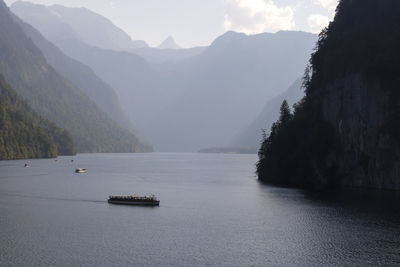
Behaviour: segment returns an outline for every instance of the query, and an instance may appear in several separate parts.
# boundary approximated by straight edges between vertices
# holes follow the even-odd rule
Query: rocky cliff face
[[[269,138],[265,140],[260,150],[260,159],[257,169],[260,180],[267,182],[294,186],[307,187],[346,186],[396,190],[400,190],[400,49],[400,16],[400,2],[395,0],[341,0],[334,20],[329,27],[321,32],[315,53],[311,57],[304,81],[306,96],[296,107],[292,119],[285,122],[277,121]]]
[[[336,142],[334,149],[328,156],[329,161],[337,165],[339,177],[338,183],[345,186],[368,187],[383,189],[393,189],[400,190],[400,147],[398,141],[386,130],[392,119],[388,110],[390,95],[379,82],[371,83],[362,75],[350,75],[345,78],[338,80],[326,87],[325,93],[322,99],[322,110],[323,118],[332,125],[335,130]]]

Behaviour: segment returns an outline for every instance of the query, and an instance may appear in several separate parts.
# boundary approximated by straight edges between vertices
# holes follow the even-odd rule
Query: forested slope
[[[16,22],[18,23],[27,35],[41,51],[47,61],[57,72],[65,77],[76,85],[98,105],[111,118],[122,127],[130,126],[128,120],[122,111],[119,102],[119,100],[113,88],[100,79],[89,67],[65,55],[54,45],[43,37],[38,31],[28,24],[15,17]]]
[[[0,71],[4,76],[6,80],[20,96],[24,98],[33,109],[41,116],[68,130],[72,135],[78,152],[135,152],[150,151],[151,147],[141,144],[137,137],[114,122],[85,94],[71,82],[59,74],[48,64],[40,51],[15,22],[5,4],[1,0],[0,5]]]
[[[311,56],[310,67],[306,73],[304,81],[306,96],[296,107],[293,115],[283,105],[281,109],[281,119],[273,125],[271,133],[260,149],[260,159],[257,170],[260,180],[270,183],[304,187],[349,186],[400,190],[400,69],[399,65],[400,59],[400,2],[395,0],[342,0],[339,4],[334,22],[320,34],[316,52]]]
[[[52,123],[39,117],[15,92],[5,81],[0,74],[0,160],[11,159],[34,158],[40,158],[55,157],[59,154],[66,155],[70,155],[75,153],[75,148],[72,141],[72,138],[68,132]]]

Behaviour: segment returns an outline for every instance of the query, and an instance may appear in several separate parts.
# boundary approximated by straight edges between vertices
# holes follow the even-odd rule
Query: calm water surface
[[[25,161],[0,161],[0,266],[224,266],[268,266],[279,265],[318,266],[322,265],[351,266],[382,265],[389,266],[400,265],[400,225],[399,210],[396,206],[385,204],[391,202],[366,201],[352,202],[315,197],[298,190],[269,187],[258,183],[254,175],[255,155],[171,154],[156,153],[152,154],[109,154],[79,155],[75,157],[60,157],[58,162],[48,159],[30,161],[31,168],[23,168]],[[106,201],[109,194],[133,194],[156,194],[161,200],[160,207],[150,208],[109,205]],[[88,168],[87,174],[74,174],[76,167]]]

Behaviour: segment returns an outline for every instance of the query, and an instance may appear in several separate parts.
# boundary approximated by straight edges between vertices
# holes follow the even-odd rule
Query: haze
[[[30,2],[15,1],[10,7],[11,11],[21,19],[32,26],[21,24],[26,34],[30,36],[52,67],[78,87],[87,95],[115,122],[122,128],[128,129],[144,143],[150,144],[158,151],[190,152],[219,147],[231,147],[235,152],[246,151],[256,152],[262,128],[268,128],[278,115],[274,111],[269,115],[262,114],[263,110],[280,105],[282,99],[276,95],[283,95],[294,103],[304,95],[299,86],[290,86],[302,76],[317,40],[317,35],[309,32],[326,26],[335,8],[336,1],[316,1],[308,4],[298,1],[285,1],[239,0],[188,2],[179,5],[174,1],[78,1],[38,1]],[[170,35],[160,46],[156,45],[165,35]],[[270,118],[255,123],[258,117]],[[39,3],[57,3],[61,5],[43,5]],[[198,46],[183,50],[182,46]],[[82,5],[86,8],[70,7]]]
[[[30,1],[47,5],[58,4],[71,7],[85,7],[106,17],[136,40],[144,40],[151,46],[157,46],[166,38],[171,35],[181,47],[207,46],[216,38],[228,30],[243,32],[250,34],[266,32],[276,32],[280,30],[298,30],[317,33],[328,24],[329,20],[333,18],[334,10],[337,4],[337,0],[278,0],[274,1],[266,0],[204,0],[200,1],[194,0],[148,0],[144,1],[136,0],[129,1],[119,0],[34,0]],[[6,0],[7,5],[11,5],[16,0]]]

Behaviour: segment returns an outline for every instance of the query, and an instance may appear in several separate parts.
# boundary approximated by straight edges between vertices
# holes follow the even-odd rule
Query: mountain
[[[151,48],[143,41],[137,40],[133,40],[125,33],[120,29],[113,25],[108,19],[85,8],[73,8],[56,5],[54,6],[46,6],[23,1],[19,1],[12,4],[10,8],[12,12],[39,31],[46,39],[57,45],[67,40],[73,40],[78,41],[92,47],[102,48],[106,50],[122,51],[126,51],[134,53],[144,58],[150,62],[158,64],[169,62],[173,62],[199,54],[205,48],[201,47],[182,49],[163,49]],[[172,46],[176,47],[176,44]]]
[[[61,48],[63,52],[77,60],[86,64],[97,73],[96,74],[103,79],[115,89],[119,97],[122,106],[131,121],[134,121],[136,126],[142,130],[145,124],[151,120],[155,113],[161,112],[162,103],[164,98],[162,94],[171,94],[165,88],[169,84],[165,84],[163,74],[157,71],[154,67],[141,57],[131,53],[117,51],[107,50],[90,46],[75,40],[70,40],[56,44]]]
[[[132,134],[119,126],[113,121],[85,94],[71,82],[59,74],[49,65],[41,52],[15,21],[14,15],[10,13],[5,4],[1,0],[0,5],[0,72],[16,92],[27,101],[30,106],[41,116],[63,127],[71,133],[78,152],[133,152],[146,151],[151,149],[144,145]]]
[[[174,66],[175,78],[179,83],[180,93],[144,131],[149,138],[157,148],[163,151],[197,151],[204,148],[230,146],[243,129],[260,113],[266,101],[287,89],[292,81],[301,76],[317,39],[315,35],[302,32],[279,32],[275,34],[266,33],[255,35],[248,35],[232,32],[228,32],[217,39],[199,55],[179,62]],[[161,136],[156,129],[164,129]]]
[[[44,38],[38,31],[28,24],[21,21],[19,18],[15,17],[16,21],[19,25],[39,49],[45,57],[46,60],[57,72],[65,77],[76,85],[116,122],[122,127],[130,127],[130,123],[121,109],[118,97],[113,88],[104,82],[87,66],[65,55],[55,46]]]
[[[161,49],[180,49],[181,47],[177,44],[172,36],[169,36],[156,48]]]
[[[135,125],[138,129],[143,129],[148,122],[153,120],[155,116],[161,112],[165,104],[175,97],[175,92],[180,90],[177,84],[178,80],[170,75],[171,64],[186,58],[199,54],[204,48],[182,49],[177,50],[169,49],[139,48],[131,48],[130,52],[105,49],[91,45],[79,38],[79,33],[74,31],[71,27],[58,27],[60,21],[50,14],[47,6],[34,5],[32,9],[30,3],[22,2],[13,4],[11,8],[21,19],[32,25],[48,40],[57,46],[63,53],[77,61],[82,62],[93,70],[95,74],[115,89],[119,97],[124,112]],[[54,58],[51,54],[48,59],[56,67],[63,61],[50,59]],[[75,80],[66,72],[64,75],[70,79]],[[63,73],[64,67],[56,69]],[[150,62],[142,57],[137,55],[144,55]],[[77,9],[71,9],[71,13]],[[66,35],[69,38],[61,38]],[[44,50],[49,49],[45,45]],[[45,55],[50,53],[45,51]],[[81,81],[83,79],[75,79]]]
[[[299,101],[304,95],[304,90],[302,90],[302,79],[297,79],[287,90],[279,95],[268,100],[264,108],[254,121],[241,133],[233,143],[232,146],[236,147],[247,148],[251,148],[255,151],[257,151],[261,141],[262,141],[262,130],[269,130],[274,122],[278,119],[279,115],[279,108],[283,101],[283,100],[287,100],[288,104],[291,106]]]
[[[339,3],[334,21],[320,35],[316,52],[311,56],[310,65],[305,75],[306,97],[295,108],[294,114],[290,114],[287,108],[282,105],[280,120],[274,124],[270,135],[263,144],[260,150],[260,159],[257,169],[259,180],[270,183],[303,187],[362,187],[395,190],[400,190],[400,96],[398,88],[400,81],[400,70],[398,62],[400,61],[400,32],[396,30],[400,24],[400,2],[393,0],[378,1],[370,0],[343,0]]]
[[[19,2],[12,5],[11,8],[20,18],[30,24],[36,29],[48,40],[60,49],[62,53],[75,60],[84,64],[93,70],[95,74],[116,90],[125,114],[127,114],[130,121],[134,121],[137,128],[142,129],[145,124],[153,118],[155,113],[161,112],[163,99],[161,95],[165,93],[170,94],[165,91],[163,87],[164,82],[159,72],[143,58],[133,53],[102,48],[98,45],[91,45],[81,39],[79,34],[72,27],[68,27],[63,23],[63,27],[59,27],[60,22],[56,17],[52,16],[49,7],[23,2]],[[66,76],[72,80],[81,81],[86,83],[89,81],[72,77],[69,73],[70,67],[62,66],[60,69],[59,65],[67,60],[58,61],[59,58],[52,60],[54,52],[49,57],[49,61],[53,63]],[[134,50],[170,51],[148,48],[131,48]],[[77,12],[77,9],[71,8],[68,13]],[[63,36],[68,36],[68,38],[63,38]],[[44,49],[48,49],[47,44]],[[75,71],[73,76],[77,76]],[[45,53],[47,56],[50,52]],[[88,95],[92,96],[89,91]],[[55,25],[53,29],[51,25]]]
[[[39,117],[16,93],[5,81],[0,74],[0,160],[31,158],[45,158],[56,157],[59,153],[65,155],[71,155],[75,153],[75,148],[72,141],[72,137],[65,130],[58,127],[52,123]]]
[[[11,10],[21,18],[23,18],[30,22],[34,21],[33,25],[40,25],[39,31],[46,36],[51,36],[50,40],[55,38],[60,39],[78,39],[87,44],[101,48],[115,50],[127,50],[135,48],[149,47],[144,41],[133,41],[129,35],[115,25],[108,19],[85,8],[73,8],[56,5],[49,6],[37,5],[29,2],[17,1],[11,6]],[[53,23],[48,24],[49,20]]]
[[[59,38],[50,34],[46,28],[57,24],[57,20],[43,13],[41,22],[22,12],[15,11],[24,20],[40,31],[44,37],[56,45],[66,55],[89,66],[98,76],[115,89],[118,95],[124,112],[155,146],[160,151],[197,151],[203,148],[231,145],[243,130],[261,111],[269,99],[285,91],[295,79],[301,76],[317,39],[317,35],[301,32],[279,32],[275,34],[267,34],[247,35],[233,32],[229,32],[216,39],[209,47],[188,49],[160,49],[144,48],[119,51],[101,48],[90,45],[78,38]]]
[[[276,34],[267,34],[248,36],[236,33],[230,33],[218,39],[210,46],[197,55],[176,61],[170,64],[156,65],[149,63],[143,58],[130,53],[106,50],[90,47],[78,41],[66,41],[57,44],[66,54],[88,65],[101,77],[115,88],[121,100],[121,104],[131,120],[135,122],[159,151],[196,151],[202,148],[231,144],[251,119],[256,117],[262,109],[265,101],[289,87],[289,80],[294,80],[302,74],[309,56],[316,41],[316,35],[299,32],[281,32]],[[207,103],[206,109],[203,103]],[[159,134],[162,128],[163,134]]]

